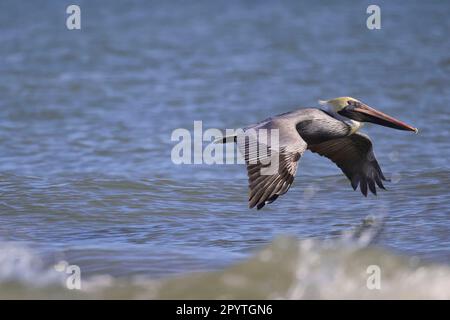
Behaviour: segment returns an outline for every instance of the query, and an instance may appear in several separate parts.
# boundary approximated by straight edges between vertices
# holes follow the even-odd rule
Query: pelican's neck
[[[359,130],[363,125],[363,123],[346,117],[341,115],[335,111],[335,109],[331,107],[328,107],[326,111],[329,115],[338,120],[345,123],[346,125],[350,127],[350,130],[349,135],[353,134]]]

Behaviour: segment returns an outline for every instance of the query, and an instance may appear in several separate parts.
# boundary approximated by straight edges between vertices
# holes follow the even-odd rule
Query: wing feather
[[[367,196],[368,190],[376,195],[376,185],[380,188],[385,189],[382,180],[387,181],[374,155],[372,143],[369,137],[361,133],[355,133],[355,134],[342,138],[335,139],[320,143],[307,146],[311,151],[328,158],[336,164],[340,168],[350,181],[354,191],[359,186],[363,195]]]
[[[305,141],[303,140],[295,129],[295,123],[278,123],[274,121],[266,123],[263,127],[257,128],[251,136],[244,138],[237,137],[236,142],[240,151],[244,156],[247,167],[249,191],[249,208],[255,207],[259,210],[265,205],[274,201],[281,195],[287,192],[292,184],[297,170],[298,161],[305,150],[307,146]],[[275,144],[269,139],[260,142],[258,131],[260,129],[269,129],[279,129],[279,135],[278,148],[272,148]],[[267,171],[268,168],[274,164],[274,160],[278,160],[278,168],[273,172]],[[265,148],[264,152],[261,151]]]

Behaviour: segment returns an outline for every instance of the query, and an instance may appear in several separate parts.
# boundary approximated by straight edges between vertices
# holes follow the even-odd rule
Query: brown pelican
[[[262,170],[267,164],[261,158],[259,151],[251,153],[249,139],[239,139],[239,134],[230,135],[218,140],[223,143],[236,142],[244,156],[247,167],[249,190],[249,207],[260,209],[266,204],[272,203],[281,195],[287,192],[293,182],[296,173],[299,159],[307,149],[330,159],[340,168],[350,181],[354,191],[359,186],[363,195],[367,197],[368,189],[376,195],[376,184],[380,188],[385,189],[382,182],[387,180],[383,174],[374,154],[370,138],[366,135],[358,132],[365,121],[396,129],[418,132],[418,129],[372,108],[358,100],[350,97],[340,97],[325,101],[319,101],[323,108],[307,108],[281,114],[267,119],[243,129],[242,134],[253,131],[278,129],[278,142],[277,151],[271,153],[270,147],[272,142],[268,139],[264,142],[270,156],[277,156],[278,170],[270,174],[262,174]],[[257,140],[258,145],[262,142]]]

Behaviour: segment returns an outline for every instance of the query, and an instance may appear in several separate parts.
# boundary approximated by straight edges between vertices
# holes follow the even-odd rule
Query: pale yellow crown
[[[350,97],[337,97],[339,98],[335,98],[328,100],[319,100],[319,103],[322,105],[327,105],[332,107],[336,112],[342,109],[346,106],[348,105],[348,101],[353,101],[360,102],[360,101],[354,98]]]

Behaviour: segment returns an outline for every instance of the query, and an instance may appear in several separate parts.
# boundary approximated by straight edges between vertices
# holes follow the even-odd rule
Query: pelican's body
[[[371,108],[356,99],[349,97],[343,97],[321,102],[324,108],[307,108],[281,114],[267,119],[245,128],[243,132],[278,129],[279,135],[277,150],[271,150],[271,144],[270,140],[263,142],[257,141],[259,145],[263,144],[269,151],[270,157],[277,156],[278,171],[269,174],[262,172],[267,166],[261,157],[260,151],[254,152],[250,151],[249,142],[244,139],[239,139],[239,135],[222,138],[222,142],[228,142],[233,141],[237,143],[246,160],[249,180],[249,207],[260,209],[266,204],[273,202],[281,195],[287,192],[295,177],[299,159],[307,149],[330,159],[339,166],[351,182],[352,187],[356,190],[359,184],[362,193],[366,196],[368,189],[376,195],[376,185],[384,189],[382,181],[386,180],[374,155],[369,137],[359,132],[364,122],[370,122],[402,130],[413,131],[417,133],[417,129]]]

